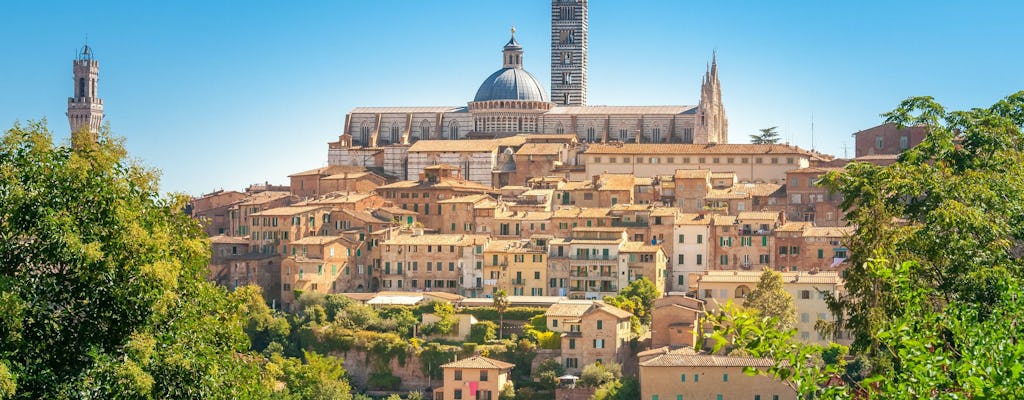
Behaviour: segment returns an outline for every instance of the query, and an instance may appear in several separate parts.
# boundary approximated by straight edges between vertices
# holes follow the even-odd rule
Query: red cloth
[[[475,398],[477,393],[478,387],[478,382],[474,381],[470,382],[469,383],[469,395]]]

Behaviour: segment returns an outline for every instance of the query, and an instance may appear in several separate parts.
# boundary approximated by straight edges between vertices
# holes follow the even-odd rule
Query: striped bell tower
[[[567,106],[585,106],[587,102],[587,62],[588,34],[588,0],[552,0],[551,27],[551,101],[557,105]]]

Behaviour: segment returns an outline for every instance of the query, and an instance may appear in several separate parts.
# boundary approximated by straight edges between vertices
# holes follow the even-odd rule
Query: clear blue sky
[[[66,99],[72,92],[71,60],[87,36],[101,65],[99,93],[114,132],[126,137],[130,154],[163,171],[162,190],[197,194],[219,188],[239,189],[256,182],[287,183],[286,175],[326,164],[326,143],[338,138],[347,111],[358,106],[462,105],[472,98],[480,82],[500,66],[500,50],[514,24],[525,51],[525,67],[549,87],[549,1],[403,1],[264,1],[118,2],[2,2],[0,33],[0,127],[9,127],[16,120],[47,118],[57,138],[67,138]],[[701,76],[713,50],[717,48],[731,142],[744,142],[760,128],[779,126],[785,140],[809,148],[812,113],[815,121],[815,146],[822,151],[842,156],[844,144],[852,156],[851,133],[881,123],[880,115],[908,96],[931,95],[950,108],[982,107],[1024,87],[1024,2],[857,1],[751,2],[627,1],[592,0],[590,5],[589,102],[596,105],[697,104]]]

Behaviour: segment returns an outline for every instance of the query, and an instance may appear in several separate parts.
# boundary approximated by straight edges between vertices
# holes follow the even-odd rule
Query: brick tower
[[[103,117],[103,101],[97,95],[98,75],[98,61],[94,60],[91,48],[85,44],[73,62],[74,86],[74,96],[68,98],[67,116],[69,121],[71,132],[77,132],[82,129],[87,129],[94,135],[99,131]]]

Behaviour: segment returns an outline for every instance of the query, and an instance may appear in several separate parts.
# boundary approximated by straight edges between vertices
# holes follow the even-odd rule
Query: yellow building
[[[545,296],[545,286],[547,282],[547,256],[546,247],[526,239],[519,240],[493,240],[485,247],[483,256],[484,266],[483,293],[493,293],[499,290],[505,290],[509,295],[524,296]]]
[[[497,400],[501,389],[506,383],[511,384],[510,372],[514,364],[479,356],[475,356],[442,365],[443,371],[443,386],[434,390],[434,400]]]
[[[765,375],[749,376],[744,373],[744,367],[765,368],[772,366],[772,360],[760,358],[724,356],[695,353],[692,348],[683,348],[669,351],[666,347],[639,353],[641,399],[649,400],[702,399],[742,399],[765,400],[796,399],[796,392],[785,383]]]
[[[331,293],[343,292],[349,289],[349,278],[353,276],[352,266],[353,266],[354,249],[358,244],[341,237],[331,236],[312,236],[291,242],[292,247],[296,253],[287,257],[281,262],[281,297],[282,305],[285,309],[289,309],[295,301],[295,291],[308,292]]]
[[[599,301],[587,300],[564,300],[550,306],[545,314],[548,328],[561,334],[560,358],[563,365],[569,373],[579,373],[585,365],[596,363],[614,362],[621,365],[625,363],[629,350],[628,341],[631,337],[631,313]]]

